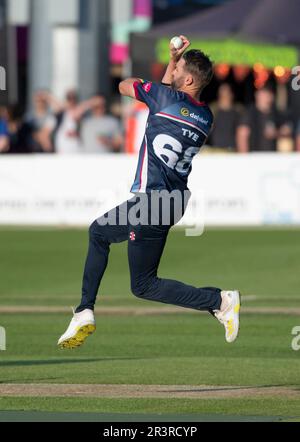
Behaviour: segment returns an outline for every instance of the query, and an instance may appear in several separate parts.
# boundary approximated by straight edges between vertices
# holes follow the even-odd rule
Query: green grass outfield
[[[89,339],[84,347],[73,352],[64,352],[56,348],[57,339],[64,332],[71,315],[59,313],[27,314],[13,313],[0,315],[0,325],[7,329],[7,352],[0,352],[0,384],[82,384],[227,386],[238,388],[243,386],[256,387],[258,393],[235,397],[213,398],[190,397],[180,398],[38,397],[0,397],[0,411],[86,412],[95,413],[206,415],[246,417],[255,416],[300,420],[300,352],[291,350],[292,328],[300,325],[300,289],[299,285],[300,263],[300,229],[241,230],[209,230],[200,238],[185,238],[183,231],[174,231],[170,236],[160,268],[160,276],[177,279],[199,286],[219,286],[223,288],[239,288],[245,296],[244,307],[279,308],[278,314],[243,314],[240,339],[232,346],[225,343],[223,329],[210,316],[186,311],[174,314],[128,315],[99,315],[97,333]],[[87,232],[83,230],[35,229],[2,229],[0,231],[0,307],[41,306],[76,306],[79,298],[82,272],[87,246]],[[130,293],[126,244],[112,246],[110,265],[104,279],[97,307],[114,307],[161,308],[162,314],[165,306],[135,299]],[[266,387],[291,388],[294,394],[285,396],[258,394]],[[280,313],[280,308],[291,307],[290,314]]]

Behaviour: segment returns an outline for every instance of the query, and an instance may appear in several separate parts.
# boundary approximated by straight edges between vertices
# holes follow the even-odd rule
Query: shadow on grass
[[[205,422],[279,422],[285,419],[290,419],[277,416],[247,416],[212,414],[145,414],[126,414],[116,413],[112,414],[104,413],[69,413],[63,412],[59,413],[47,412],[21,411],[0,411],[0,422],[48,422],[91,422],[95,423],[102,422],[106,423],[108,422],[112,423],[129,422],[134,424],[137,422],[161,422],[165,423],[182,422],[192,423]]]
[[[272,388],[283,388],[290,387],[294,389],[294,390],[298,390],[298,388],[296,387],[291,387],[290,384],[273,384],[271,385],[264,385],[242,386],[228,386],[222,387],[202,388],[186,389],[185,388],[184,393],[188,392],[193,393],[202,392],[200,393],[211,392],[219,392],[236,391],[253,390]],[[183,390],[167,390],[168,393],[174,393],[183,392]]]
[[[75,364],[89,363],[98,362],[124,361],[146,359],[144,358],[129,357],[123,358],[96,358],[90,359],[92,358],[86,359],[61,359],[39,360],[18,360],[6,361],[0,362],[0,367],[15,367],[38,366],[52,365]]]

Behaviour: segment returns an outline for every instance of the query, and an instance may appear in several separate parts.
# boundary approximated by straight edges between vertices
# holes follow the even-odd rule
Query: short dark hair
[[[214,73],[214,68],[213,63],[207,55],[200,50],[190,50],[185,53],[183,57],[185,61],[186,65],[185,67],[187,71],[193,75],[195,79],[199,82],[199,89],[202,91],[212,80]]]

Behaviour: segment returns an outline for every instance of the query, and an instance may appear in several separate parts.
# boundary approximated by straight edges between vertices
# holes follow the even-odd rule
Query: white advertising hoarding
[[[64,225],[71,226],[88,225],[108,210],[132,196],[129,191],[134,179],[138,157],[121,155],[99,156],[22,156],[18,157],[2,156],[0,160],[0,225]],[[201,155],[193,160],[193,169],[189,182],[189,186],[193,196],[187,213],[182,224],[187,225],[202,224],[216,226],[252,225],[257,226],[274,224],[283,225],[300,225],[300,154],[251,154],[247,155]]]

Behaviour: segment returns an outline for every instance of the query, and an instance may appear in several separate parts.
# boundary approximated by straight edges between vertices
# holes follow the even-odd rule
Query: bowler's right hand
[[[182,48],[180,49],[176,49],[172,43],[170,43],[170,56],[171,60],[175,61],[176,63],[180,60],[184,53],[188,48],[191,44],[191,43],[186,36],[180,35],[180,37],[182,40],[184,44]]]

